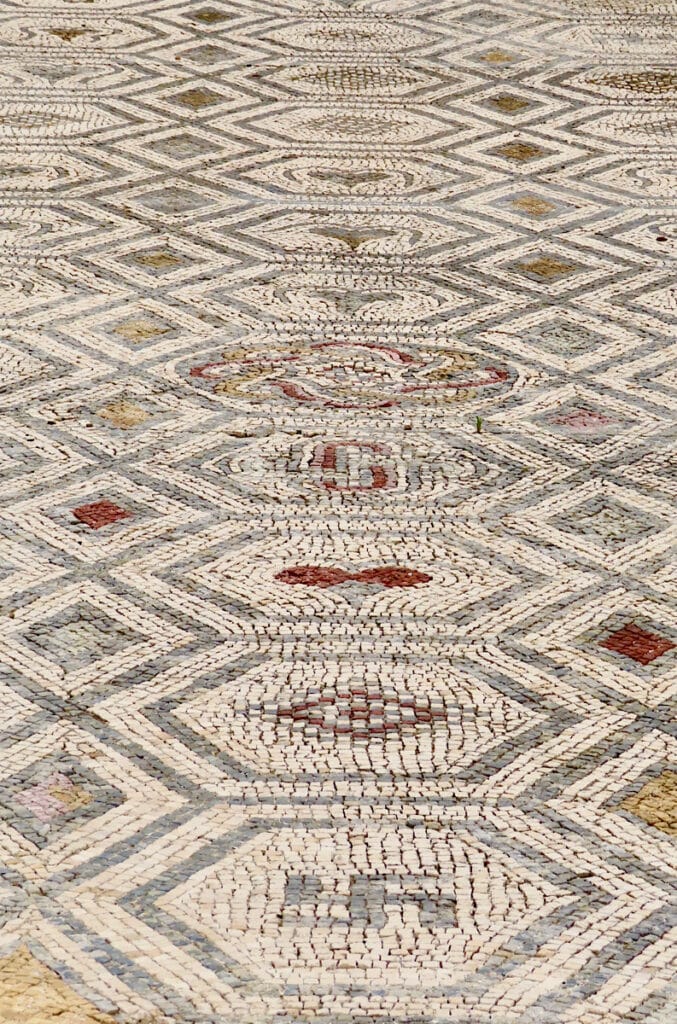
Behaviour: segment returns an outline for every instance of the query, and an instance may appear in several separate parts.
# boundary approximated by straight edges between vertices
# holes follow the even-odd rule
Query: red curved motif
[[[387,446],[373,442],[351,441],[339,441],[335,442],[323,442],[316,447],[313,459],[310,464],[312,468],[319,469],[322,475],[320,485],[329,490],[353,493],[394,488],[397,484],[397,474],[391,451]],[[370,484],[339,484],[336,479],[339,467],[339,452],[354,449],[358,454],[362,452],[373,453],[373,457],[379,457],[380,461],[371,463],[364,467],[371,477]]]
[[[494,367],[486,367],[486,373],[491,375],[480,380],[456,382],[445,382],[438,384],[424,384],[407,386],[402,389],[402,393],[407,394],[422,390],[444,390],[451,389],[460,390],[481,387],[490,386],[494,384],[505,382],[509,376],[507,372]]]
[[[403,567],[393,566],[380,567],[354,572],[349,572],[336,567],[308,566],[296,566],[281,571],[274,576],[277,581],[291,585],[313,586],[323,588],[339,585],[346,582],[356,582],[379,585],[388,588],[402,588],[411,587],[430,582],[433,578],[429,574]]]

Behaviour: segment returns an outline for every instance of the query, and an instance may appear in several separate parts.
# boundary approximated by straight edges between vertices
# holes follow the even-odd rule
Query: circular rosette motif
[[[391,408],[411,403],[436,404],[471,400],[481,395],[491,397],[504,394],[511,389],[515,375],[508,367],[483,359],[478,353],[443,347],[397,347],[383,343],[361,342],[319,341],[262,351],[238,349],[224,352],[222,360],[192,367],[190,373],[193,380],[213,389],[215,394],[256,403],[275,401],[331,409],[368,409]]]

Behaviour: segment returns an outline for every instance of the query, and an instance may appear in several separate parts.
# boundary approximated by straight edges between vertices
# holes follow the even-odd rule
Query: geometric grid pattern
[[[677,755],[673,718],[677,673],[674,484],[677,12],[670,0],[174,0],[9,0],[0,6],[0,859],[0,1016],[7,1020],[88,1024],[666,1024],[675,1014]]]

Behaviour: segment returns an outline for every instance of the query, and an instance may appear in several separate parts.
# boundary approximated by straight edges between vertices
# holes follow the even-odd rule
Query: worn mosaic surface
[[[667,0],[1,0],[0,5],[0,607],[0,1019],[16,1024],[665,1024],[675,1020],[677,769],[673,722],[677,636],[674,608],[675,245],[676,241],[677,9]]]

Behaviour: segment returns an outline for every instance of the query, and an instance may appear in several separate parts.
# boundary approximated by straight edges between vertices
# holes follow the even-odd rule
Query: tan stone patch
[[[198,20],[206,24],[214,24],[227,19],[232,16],[216,9],[206,9],[195,13],[192,17],[194,20]]]
[[[180,265],[181,261],[179,258],[168,252],[159,251],[155,252],[135,254],[133,258],[138,263],[145,266],[149,266],[155,269],[166,269]]]
[[[527,100],[517,96],[507,94],[496,97],[494,97],[489,101],[490,105],[503,112],[508,113],[515,113],[528,107],[531,104]]]
[[[96,410],[96,414],[106,420],[119,429],[130,429],[143,423],[151,417],[140,405],[132,401],[123,399]]]
[[[28,949],[22,948],[0,961],[0,1020],[5,1024],[115,1024],[109,1015],[100,1012],[90,1003],[80,997],[53,972],[33,956]]]
[[[677,835],[677,773],[672,771],[665,771],[659,776],[646,783],[638,793],[625,799],[620,805],[622,809],[628,811],[654,827],[672,836]]]
[[[133,343],[140,343],[149,339],[169,332],[169,328],[164,328],[152,321],[143,319],[134,319],[121,324],[114,329],[114,333],[118,334]]]
[[[521,142],[509,143],[499,148],[496,152],[506,158],[520,162],[524,162],[539,156],[543,155],[545,151],[540,147],[533,144]]]
[[[220,98],[218,94],[206,89],[193,89],[185,92],[174,97],[175,101],[180,103],[193,109],[198,109],[213,104]]]
[[[511,201],[511,206],[516,209],[534,216],[543,216],[555,209],[555,206],[542,198],[531,196],[525,196]]]
[[[547,280],[553,279],[564,276],[571,273],[577,269],[575,265],[561,262],[551,257],[540,257],[530,262],[517,264],[518,269],[530,273]]]
[[[65,806],[70,811],[77,810],[87,806],[92,802],[92,795],[88,793],[82,787],[74,786],[69,788],[56,786],[49,790],[49,794]]]
[[[499,49],[493,49],[482,56],[480,59],[485,62],[492,63],[505,63],[514,61],[515,57],[506,52]]]

